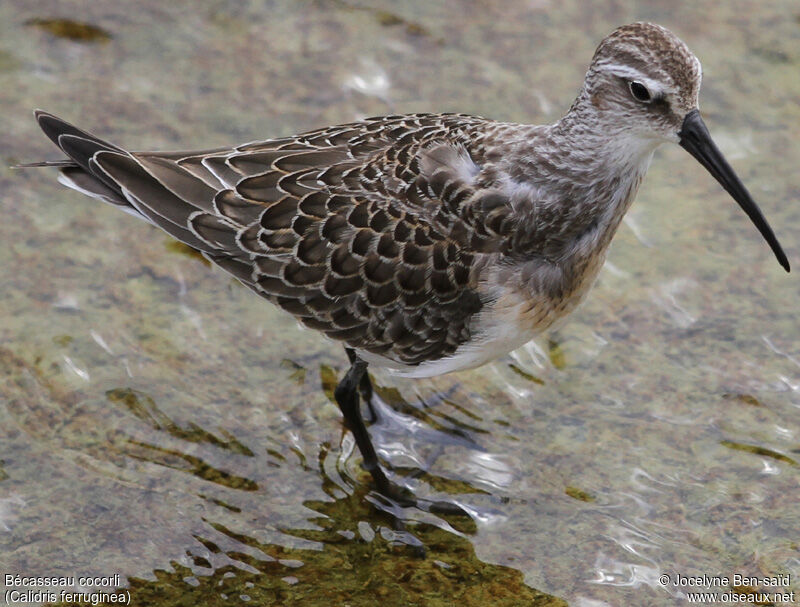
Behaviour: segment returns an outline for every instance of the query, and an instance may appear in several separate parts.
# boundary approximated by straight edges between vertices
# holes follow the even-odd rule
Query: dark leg
[[[359,383],[359,391],[362,399],[366,404],[370,412],[370,416],[369,423],[374,423],[377,419],[377,414],[372,404],[373,388],[368,373],[364,372]],[[357,360],[357,356],[355,352],[352,348],[345,348],[348,357],[351,365]]]
[[[334,392],[335,398],[342,412],[348,429],[352,432],[363,458],[363,466],[371,475],[380,493],[402,502],[409,502],[400,496],[400,491],[388,479],[379,464],[378,458],[361,415],[358,393],[359,389],[363,392],[363,381],[366,376],[368,387],[370,382],[366,375],[367,363],[361,360],[353,353],[351,366],[344,378],[340,381]]]
[[[402,506],[420,506],[419,501],[409,495],[401,488],[389,481],[380,466],[377,455],[368,433],[361,414],[359,399],[359,392],[371,396],[372,388],[366,373],[368,363],[358,358],[353,351],[348,349],[348,355],[351,359],[351,367],[335,389],[334,396],[342,412],[347,427],[352,432],[363,459],[363,466],[371,475],[379,492]],[[455,504],[444,502],[429,502],[425,500],[430,511],[444,514],[469,515],[465,511]]]

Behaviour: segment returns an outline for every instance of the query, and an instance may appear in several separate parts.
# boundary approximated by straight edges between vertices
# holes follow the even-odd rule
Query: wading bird
[[[369,403],[372,392],[366,366],[379,364],[409,377],[423,377],[476,367],[521,346],[574,309],[585,296],[603,264],[608,247],[645,174],[655,149],[663,143],[679,143],[712,174],[748,215],[788,272],[789,262],[758,207],[710,137],[698,110],[702,66],[685,44],[663,26],[636,22],[613,31],[597,48],[577,98],[560,121],[544,126],[504,123],[462,114],[391,115],[228,148],[187,152],[128,152],[41,110],[34,115],[45,134],[68,156],[65,160],[26,166],[59,166],[62,184],[118,207],[158,227],[204,255],[254,291],[295,316],[303,324],[343,343],[352,364],[334,394],[380,493],[413,504],[381,469],[360,411],[359,394]]]

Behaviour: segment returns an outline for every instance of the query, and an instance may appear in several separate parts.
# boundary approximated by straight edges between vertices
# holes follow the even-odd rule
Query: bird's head
[[[735,200],[750,218],[771,247],[781,265],[788,271],[789,263],[771,228],[749,193],[714,143],[699,113],[699,96],[702,77],[701,64],[685,43],[664,27],[648,23],[635,23],[618,28],[599,44],[588,70],[583,90],[573,108],[584,114],[592,128],[629,149],[649,151],[662,142],[678,143],[700,162]]]
[[[619,28],[604,39],[597,48],[588,71],[586,81],[586,96],[605,126],[641,137],[678,143],[685,116],[690,112],[697,109],[702,75],[700,62],[683,42],[668,30],[658,25],[646,23],[633,23]]]

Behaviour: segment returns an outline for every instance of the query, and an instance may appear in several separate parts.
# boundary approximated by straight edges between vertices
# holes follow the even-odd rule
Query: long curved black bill
[[[679,144],[701,163],[733,198],[756,226],[771,248],[782,267],[789,273],[790,266],[787,258],[772,229],[755,202],[713,141],[700,115],[699,110],[691,110],[686,116],[679,134],[680,139]]]

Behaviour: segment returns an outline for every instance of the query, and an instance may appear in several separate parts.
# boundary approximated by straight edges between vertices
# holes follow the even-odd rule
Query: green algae
[[[204,257],[201,252],[181,242],[171,239],[165,242],[165,248],[171,252],[186,256],[190,258],[195,259],[207,266],[211,266],[211,262]]]
[[[797,461],[784,454],[783,454],[771,449],[756,445],[745,444],[727,440],[722,440],[720,444],[731,449],[752,453],[774,459],[788,464],[792,466],[798,466]]]
[[[70,335],[60,335],[52,337],[52,340],[54,344],[64,347],[67,346],[74,341],[74,337]]]
[[[585,502],[592,502],[596,501],[596,497],[590,493],[576,487],[569,486],[565,488],[565,494],[574,499]]]
[[[335,403],[334,391],[337,385],[339,380],[335,371],[328,365],[322,364],[319,369],[320,385],[322,391],[331,402]]]
[[[25,21],[25,25],[39,29],[46,32],[55,37],[83,43],[106,43],[112,40],[112,35],[104,29],[98,26],[92,24],[65,18],[32,18]]]
[[[761,407],[766,406],[754,396],[750,394],[736,393],[727,393],[722,395],[723,398],[727,400],[737,401],[743,403],[756,407]]]
[[[563,347],[556,341],[552,339],[547,341],[548,351],[548,356],[553,367],[559,370],[563,370],[567,366],[567,362]]]
[[[405,33],[411,36],[431,36],[430,30],[419,22],[410,20],[394,11],[362,5],[346,2],[342,0],[336,0],[339,5],[349,11],[362,11],[372,15],[380,26],[387,27],[403,26]]]
[[[262,542],[234,531],[224,525],[209,521],[211,529],[247,548],[227,552],[209,537],[196,536],[196,542],[215,556],[225,554],[237,564],[217,568],[205,575],[196,571],[212,569],[210,561],[190,550],[186,552],[191,566],[175,561],[153,572],[155,579],[129,578],[128,583],[132,605],[188,606],[193,605],[226,605],[235,600],[244,600],[256,605],[273,605],[310,607],[328,605],[372,606],[378,599],[382,605],[434,607],[457,604],[468,606],[503,606],[566,607],[566,601],[537,591],[526,584],[520,572],[514,568],[488,564],[478,559],[469,539],[454,537],[451,533],[427,524],[414,525],[413,533],[425,547],[426,554],[423,559],[397,538],[402,536],[369,510],[363,491],[357,490],[351,495],[334,501],[308,502],[304,505],[316,512],[314,529],[288,529],[285,533],[321,544],[322,549],[294,549]],[[74,603],[57,603],[61,607]]]
[[[534,375],[533,374],[522,369],[517,365],[511,362],[508,366],[514,373],[523,378],[535,384],[540,385],[544,385],[544,381]]]
[[[235,453],[253,457],[254,453],[234,437],[222,430],[224,438],[220,438],[193,423],[189,423],[187,428],[180,427],[159,409],[151,397],[129,388],[120,388],[106,391],[106,397],[110,402],[122,405],[135,416],[149,425],[155,430],[163,431],[174,437],[185,441],[199,443],[207,443],[219,448],[229,450]]]
[[[291,372],[287,379],[293,380],[301,386],[305,381],[307,370],[297,363],[289,359],[283,359],[281,362],[281,366],[291,371]]]

